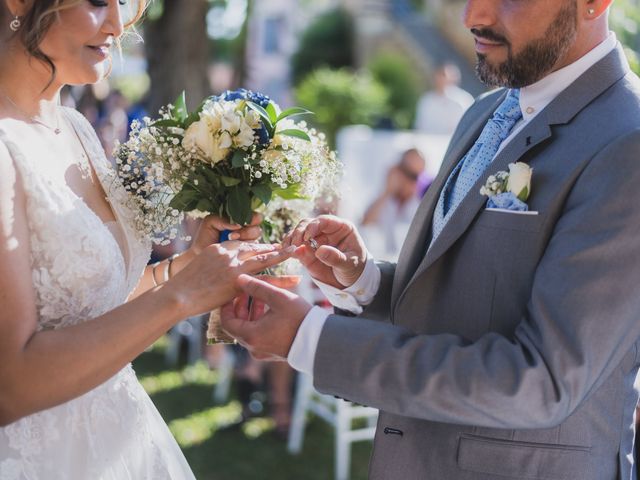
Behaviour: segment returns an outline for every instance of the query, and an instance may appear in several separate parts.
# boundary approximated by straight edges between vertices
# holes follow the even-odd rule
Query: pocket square
[[[502,213],[517,215],[537,215],[540,213],[537,211],[523,211],[513,210],[501,208],[490,207],[486,207],[485,210],[486,211]]]

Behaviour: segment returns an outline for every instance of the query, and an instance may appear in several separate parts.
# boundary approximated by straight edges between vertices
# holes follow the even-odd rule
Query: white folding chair
[[[378,410],[369,407],[359,406],[341,399],[319,393],[313,388],[312,379],[307,375],[299,374],[297,382],[291,423],[288,440],[287,450],[292,454],[298,454],[302,449],[307,416],[308,412],[312,412],[333,426],[335,435],[335,480],[348,480],[350,475],[351,453],[351,444],[358,441],[372,440],[375,434],[375,424],[378,414]],[[353,429],[353,419],[367,419],[367,427]]]

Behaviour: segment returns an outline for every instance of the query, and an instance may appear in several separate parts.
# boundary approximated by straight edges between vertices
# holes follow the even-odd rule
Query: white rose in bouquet
[[[195,122],[189,126],[185,133],[183,141],[183,146],[186,150],[190,151],[195,148],[201,152],[207,161],[214,165],[228,156],[231,145],[230,136],[226,143],[224,138],[219,137],[218,133],[220,120],[216,117],[205,112],[203,112],[199,121]]]

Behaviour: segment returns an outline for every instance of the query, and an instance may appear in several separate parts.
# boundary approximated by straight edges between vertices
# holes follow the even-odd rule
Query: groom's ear
[[[578,2],[579,7],[580,17],[588,21],[599,19],[609,8],[612,4],[614,0],[583,0]]]

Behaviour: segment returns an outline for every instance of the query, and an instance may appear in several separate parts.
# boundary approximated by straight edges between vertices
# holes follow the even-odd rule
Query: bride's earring
[[[11,21],[9,26],[10,28],[13,32],[17,32],[21,26],[21,22],[18,16],[16,15],[14,19]]]

